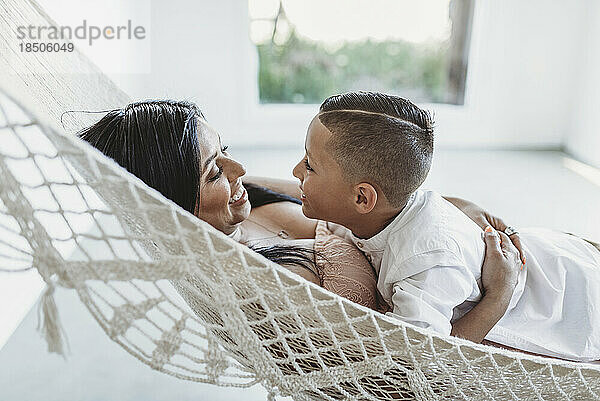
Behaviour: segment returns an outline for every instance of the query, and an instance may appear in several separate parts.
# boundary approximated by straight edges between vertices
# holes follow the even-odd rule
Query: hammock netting
[[[241,388],[261,383],[272,396],[291,396],[297,400],[552,400],[600,400],[600,370],[597,365],[559,361],[489,347],[419,329],[350,302],[304,280],[241,245],[194,217],[80,140],[60,123],[61,113],[68,110],[100,110],[121,107],[130,100],[81,54],[21,53],[15,49],[14,30],[17,25],[53,24],[35,3],[6,0],[0,6],[0,178],[0,269],[7,272],[36,268],[48,285],[39,306],[50,351],[64,352],[64,343],[51,293],[57,285],[74,290],[108,336],[150,368],[187,380]],[[91,122],[76,114],[66,124],[81,127]]]

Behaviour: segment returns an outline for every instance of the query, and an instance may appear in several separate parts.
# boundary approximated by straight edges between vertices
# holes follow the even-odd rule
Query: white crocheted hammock
[[[64,110],[99,110],[121,107],[130,100],[80,54],[21,53],[14,50],[15,26],[52,23],[36,4],[17,0],[3,0],[0,12],[0,270],[37,269],[49,286],[40,303],[50,351],[63,352],[63,342],[51,291],[58,285],[74,290],[110,338],[151,368],[186,380],[243,387],[260,383],[273,395],[289,395],[298,400],[434,400],[438,399],[499,400],[587,400],[600,398],[600,368],[596,365],[564,362],[496,349],[418,329],[354,304],[305,281],[232,240],[174,204],[86,144],[64,131],[58,119]],[[74,114],[66,124],[77,128],[88,124],[83,114]],[[76,67],[80,74],[62,74],[64,66]]]

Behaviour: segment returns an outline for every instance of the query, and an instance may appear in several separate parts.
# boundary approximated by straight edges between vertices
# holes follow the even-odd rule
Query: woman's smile
[[[232,207],[236,207],[244,204],[248,199],[247,193],[245,189],[242,185],[240,185],[236,192],[232,196],[229,201],[229,206]]]
[[[301,186],[299,186],[300,194],[300,198],[303,202],[304,201],[306,200],[306,196],[303,190],[303,187]]]

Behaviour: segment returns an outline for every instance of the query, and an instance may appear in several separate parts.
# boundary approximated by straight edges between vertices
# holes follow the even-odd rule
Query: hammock
[[[234,241],[171,202],[94,149],[65,131],[59,117],[64,110],[99,110],[121,107],[130,100],[80,54],[20,53],[14,49],[15,26],[53,23],[34,2],[4,0],[0,7],[0,194],[0,269],[12,271],[36,268],[48,285],[39,304],[49,351],[63,353],[66,349],[52,294],[56,285],[74,290],[105,332],[115,342],[151,368],[182,379],[224,386],[246,387],[261,383],[272,397],[291,396],[297,400],[482,400],[581,400],[600,399],[600,369],[597,365],[560,361],[497,349],[417,328],[355,304],[307,282]],[[66,125],[79,128],[91,122],[75,113]],[[79,74],[64,73],[63,66],[76,67]]]

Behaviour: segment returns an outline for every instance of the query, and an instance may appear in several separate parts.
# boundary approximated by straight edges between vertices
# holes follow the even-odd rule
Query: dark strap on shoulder
[[[292,202],[298,204],[303,204],[299,199],[283,194],[279,193],[263,187],[253,184],[247,183],[243,183],[244,186],[248,194],[248,197],[252,208],[260,207],[264,205],[278,202],[287,201]]]

